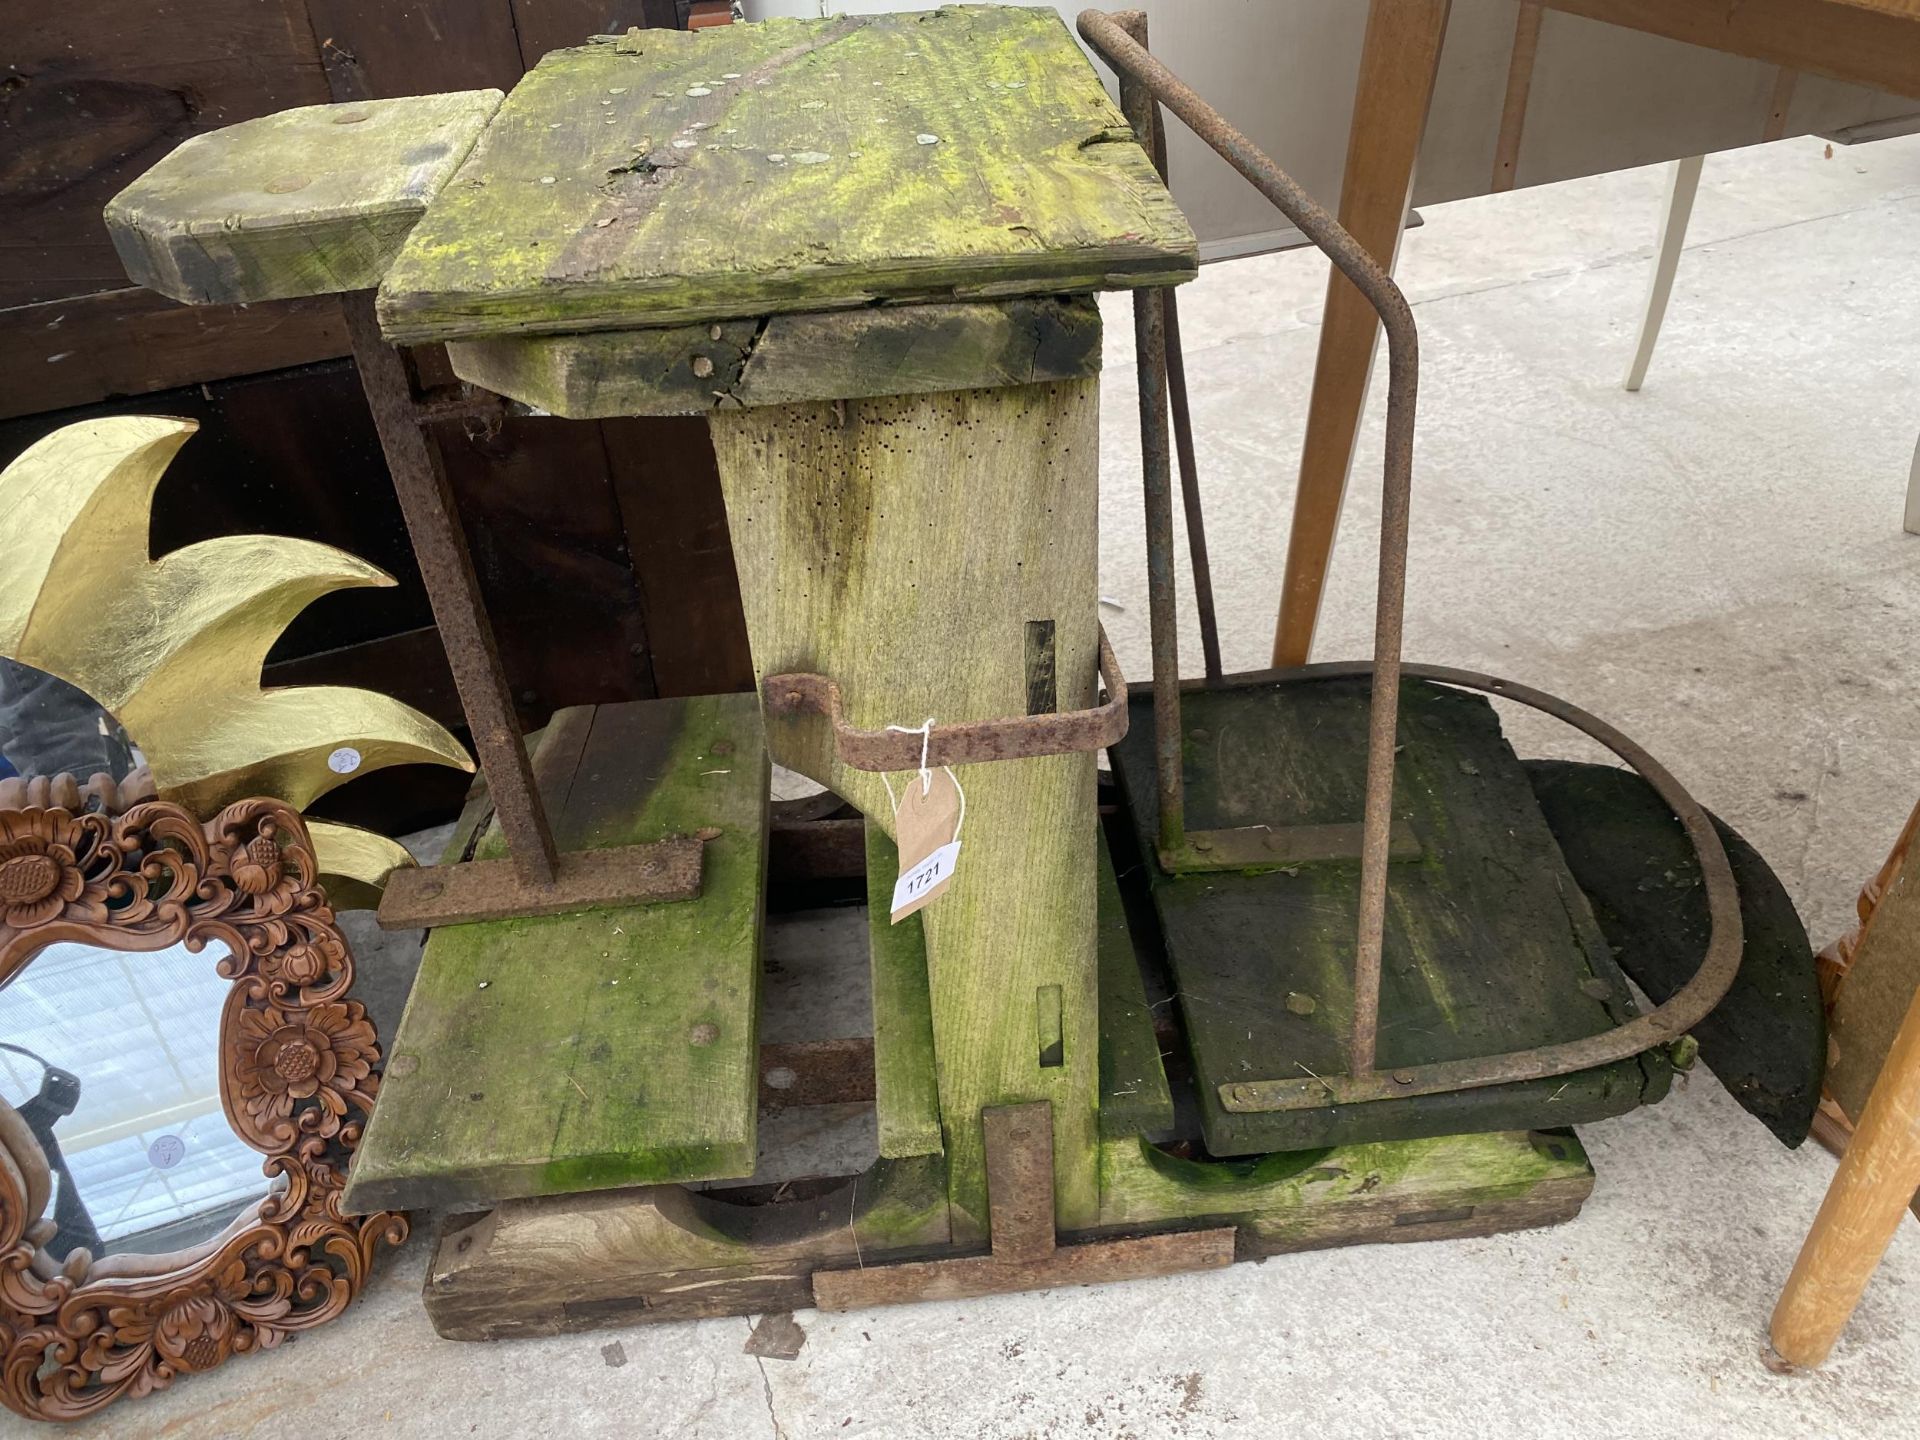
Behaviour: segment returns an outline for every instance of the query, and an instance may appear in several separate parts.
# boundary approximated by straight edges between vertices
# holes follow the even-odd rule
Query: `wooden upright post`
[[[855,726],[950,724],[1029,712],[1029,623],[1051,622],[1058,709],[1092,705],[1097,651],[1097,379],[718,412],[711,421],[757,675],[807,670],[835,677]],[[956,1237],[985,1235],[988,1217],[980,1111],[991,1106],[1041,1100],[1052,1102],[1058,1223],[1080,1229],[1096,1221],[1097,1012],[1094,961],[1094,754],[1085,752],[960,767],[965,806],[960,869],[951,892],[924,910],[935,1050]],[[892,809],[882,777],[841,765],[821,718],[769,719],[772,758],[842,793],[892,834]],[[1039,1021],[1058,1004],[1062,1045],[1043,1056]],[[890,777],[896,794],[911,774]]]

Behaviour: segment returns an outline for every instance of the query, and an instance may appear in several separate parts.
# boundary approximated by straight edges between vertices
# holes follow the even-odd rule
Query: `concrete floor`
[[[1774,862],[1819,942],[1834,934],[1917,794],[1920,539],[1900,534],[1901,500],[1920,410],[1920,138],[1833,154],[1809,139],[1710,159],[1665,336],[1641,395],[1618,389],[1639,311],[1663,180],[1653,169],[1438,208],[1408,237],[1400,275],[1417,308],[1424,349],[1409,623],[1410,656],[1498,671],[1571,697],[1634,734]],[[423,1242],[386,1264],[356,1313],[270,1358],[250,1357],[109,1414],[92,1432],[113,1435],[823,1437],[1204,1437],[1234,1435],[1870,1435],[1920,1432],[1920,1229],[1901,1234],[1831,1364],[1819,1374],[1780,1378],[1759,1364],[1765,1319],[1833,1167],[1818,1149],[1786,1153],[1703,1073],[1662,1105],[1583,1131],[1599,1181],[1582,1217],[1558,1229],[1481,1240],[1334,1251],[1137,1285],[834,1317],[802,1312],[808,1343],[791,1363],[744,1356],[746,1318],[479,1347],[438,1341],[419,1306]],[[1314,254],[1296,253],[1213,267],[1183,295],[1228,668],[1265,664],[1325,270]],[[1147,673],[1128,329],[1123,304],[1110,308],[1102,564],[1109,625],[1129,674]],[[1379,457],[1377,429],[1362,447],[1321,640],[1327,658],[1367,651]],[[1518,726],[1523,754],[1563,746],[1545,726]]]

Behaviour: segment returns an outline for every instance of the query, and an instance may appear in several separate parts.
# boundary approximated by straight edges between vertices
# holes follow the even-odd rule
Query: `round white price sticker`
[[[149,1145],[147,1154],[150,1164],[155,1168],[164,1170],[173,1168],[183,1159],[186,1147],[184,1141],[179,1135],[167,1134],[159,1137]]]
[[[351,747],[341,747],[330,753],[328,760],[329,768],[338,774],[351,774],[359,768],[362,762],[361,752]]]

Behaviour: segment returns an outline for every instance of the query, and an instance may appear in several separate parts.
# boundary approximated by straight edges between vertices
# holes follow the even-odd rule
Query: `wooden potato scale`
[[[440,1333],[482,1339],[618,1322],[936,1298],[1165,1273],[1312,1246],[1486,1233],[1572,1217],[1593,1179],[1569,1126],[1664,1094],[1675,1049],[1734,981],[1753,859],[1728,859],[1707,815],[1627,740],[1569,707],[1500,681],[1398,664],[1414,375],[1412,318],[1389,278],[1291,182],[1145,53],[1142,17],[1083,15],[1081,31],[1121,76],[1124,116],[1053,14],[965,5],[934,12],[637,32],[550,54],[513,91],[308,107],[188,141],[109,206],[107,220],[134,279],[190,303],[338,293],[484,770],[445,864],[390,878],[381,923],[433,929],[346,1195],[347,1208],[449,1211],[426,1291]],[[1155,168],[1164,103],[1271,197],[1383,313],[1393,362],[1379,642],[1373,664],[1222,678],[1204,563],[1196,564],[1209,676],[1183,686],[1174,649],[1168,361],[1192,537],[1201,537],[1171,286],[1194,275],[1198,247]],[[701,413],[710,419],[761,693],[562,710],[527,757],[427,421],[504,402],[566,418]],[[1488,703],[1462,686],[1545,704],[1629,758],[1672,809],[1648,830],[1703,882],[1707,960],[1683,956],[1664,1003],[1641,1015],[1602,929]],[[829,874],[854,821],[769,822],[768,758],[824,784],[866,818],[848,864],[869,893],[872,1040],[761,1047],[762,944],[771,870]],[[1099,319],[1090,291],[1134,290],[1146,465],[1155,685],[1130,697],[1098,629],[1096,577]],[[774,1190],[688,1188],[754,1177],[759,1105],[776,1070],[814,1097],[873,1099],[879,1158],[868,1170]],[[944,896],[896,926],[887,922],[896,866],[890,786],[944,766],[965,782],[965,859]],[[443,344],[463,387],[424,394],[399,347]],[[1101,835],[1095,752],[1109,745],[1124,802]]]

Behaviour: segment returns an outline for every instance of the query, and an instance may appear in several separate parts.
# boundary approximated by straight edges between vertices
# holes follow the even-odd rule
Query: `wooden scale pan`
[[[1139,17],[1082,13],[1079,32],[1121,78],[1122,109],[1164,173],[1160,105],[1172,111],[1282,211],[1368,300],[1386,330],[1390,371],[1374,660],[1221,676],[1173,293],[1143,289],[1134,295],[1147,518],[1154,685],[1131,702],[1153,713],[1111,751],[1152,899],[1185,1025],[1206,1148],[1217,1157],[1476,1131],[1548,1128],[1605,1118],[1660,1099],[1698,1049],[1740,1101],[1790,1146],[1805,1138],[1817,1102],[1826,1041],[1811,948],[1783,888],[1763,861],[1631,739],[1572,704],[1505,679],[1401,661],[1417,357],[1415,323],[1401,291],[1375,260],[1290,178],[1145,50]],[[1489,696],[1524,703],[1575,726],[1633,768],[1518,759],[1506,740]],[[1170,398],[1207,665],[1204,681],[1179,680],[1173,576]],[[1657,1002],[1644,1010],[1627,981]]]

